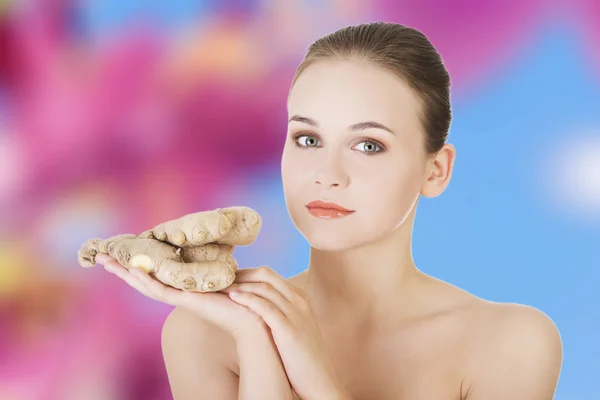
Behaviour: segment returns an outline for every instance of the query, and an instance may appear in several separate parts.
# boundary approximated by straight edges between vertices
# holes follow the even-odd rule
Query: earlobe
[[[440,177],[438,173],[432,171],[428,176],[420,192],[422,196],[429,198],[434,198],[440,195],[444,190],[446,185],[443,185],[443,181]]]
[[[452,174],[456,154],[454,146],[450,144],[446,144],[428,163],[427,175],[423,186],[421,190],[421,195],[429,198],[433,198],[441,195],[448,185]]]

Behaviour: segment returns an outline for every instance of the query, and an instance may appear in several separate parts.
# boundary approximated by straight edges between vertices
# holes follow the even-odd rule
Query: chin
[[[311,237],[305,236],[307,240],[311,247],[317,250],[325,252],[341,252],[349,250],[357,246],[345,240],[341,237]]]
[[[369,236],[365,234],[364,224],[359,220],[355,219],[356,215],[352,215],[336,220],[330,220],[320,219],[313,216],[304,208],[298,208],[288,209],[291,219],[296,228],[313,248],[320,251],[335,252],[339,252],[349,250],[364,245],[365,238]],[[360,226],[364,227],[361,230]]]
[[[309,224],[309,226],[301,227],[300,231],[312,248],[320,251],[333,252],[339,252],[349,250],[363,244],[359,237],[357,237],[353,234],[354,230],[341,225],[337,227],[330,226],[332,227],[317,226]]]

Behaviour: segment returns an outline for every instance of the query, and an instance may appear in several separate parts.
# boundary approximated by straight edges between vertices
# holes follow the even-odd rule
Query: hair
[[[437,50],[423,33],[413,28],[399,24],[378,21],[345,27],[318,39],[309,46],[307,53],[297,69],[291,87],[306,68],[317,61],[331,59],[369,61],[394,73],[403,80],[419,95],[421,102],[420,122],[424,132],[424,149],[429,154],[435,154],[444,146],[448,136],[452,117],[450,99],[450,77]]]

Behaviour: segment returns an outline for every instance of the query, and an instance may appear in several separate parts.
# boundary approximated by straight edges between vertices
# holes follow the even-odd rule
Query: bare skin
[[[314,299],[315,295],[310,286],[310,269],[288,279],[292,284],[308,292],[326,343],[328,354],[351,399],[443,399],[452,400],[503,399],[507,373],[510,381],[525,394],[524,399],[552,399],[560,371],[561,357],[560,338],[552,321],[536,309],[520,305],[489,302],[472,295],[454,286],[415,270],[411,280],[411,286],[401,302],[396,302],[386,310],[386,315],[357,317],[348,309],[329,309]],[[181,324],[198,324],[200,330],[209,329],[203,335],[201,331],[195,334],[209,351],[182,352],[180,357],[166,360],[171,374],[184,368],[189,375],[187,382],[213,382],[212,388],[219,391],[220,398],[237,399],[241,358],[263,358],[276,355],[276,348],[266,340],[264,332],[248,338],[255,354],[242,354],[235,341],[226,333],[203,323],[195,314],[180,317]],[[518,361],[526,373],[521,379],[510,379],[511,370]],[[523,364],[523,354],[531,355],[531,359]],[[190,367],[186,361],[194,360],[198,365]],[[186,393],[195,393],[189,387]],[[166,323],[165,331],[171,328]]]
[[[539,342],[532,332],[528,335],[509,335],[515,328],[524,330],[551,331],[555,329],[547,317],[535,309],[518,305],[487,302],[448,284],[422,274],[419,285],[424,292],[410,301],[424,303],[408,315],[401,305],[392,310],[388,318],[375,321],[361,321],[350,316],[333,319],[317,304],[312,305],[320,316],[319,322],[327,347],[327,351],[351,399],[432,399],[465,400],[485,398],[502,399],[501,393],[495,398],[491,394],[504,384],[503,378],[521,353],[540,354],[536,350],[548,344]],[[174,376],[176,371],[185,371],[186,375],[171,383],[177,399],[188,399],[183,393],[197,393],[201,389],[210,398],[237,399],[242,354],[234,339],[225,332],[204,322],[195,315],[178,310],[170,316],[179,319],[179,329],[167,323],[165,329],[189,332],[191,337],[185,340],[199,345],[195,352],[179,340],[177,345],[181,351],[172,349],[164,339],[165,357],[170,375]],[[552,399],[560,369],[560,338],[556,336],[550,339],[550,348],[556,350],[543,356],[540,370],[532,371],[521,379],[524,385],[537,386],[536,397],[522,397],[528,399]],[[276,348],[267,340],[268,334],[247,337],[255,354],[246,358],[263,359],[276,355]],[[295,285],[307,291],[308,271],[288,279]],[[513,345],[512,352],[507,354],[501,349]],[[274,356],[272,369],[279,368]],[[485,394],[478,398],[477,391],[481,391]],[[198,388],[190,387],[196,381]],[[265,371],[267,377],[275,375]]]
[[[413,294],[405,297],[405,304],[399,304],[389,309],[387,318],[360,320],[351,316],[334,318],[315,303],[312,307],[322,314],[319,321],[330,355],[352,399],[479,399],[475,392],[479,385],[484,383],[481,376],[482,367],[488,379],[512,362],[505,354],[498,353],[494,348],[507,342],[507,324],[517,324],[519,319],[538,319],[547,330],[555,329],[546,316],[531,308],[512,304],[493,303],[478,298],[454,286],[438,280],[420,272],[415,278]],[[531,398],[550,399],[558,377],[559,353],[548,354],[547,381],[538,387],[547,389],[546,393]],[[304,272],[291,279],[294,283],[310,292],[307,286],[308,272]],[[528,351],[524,337],[522,343],[512,343],[523,348],[518,351]],[[485,389],[486,398],[494,399],[491,389]],[[406,303],[413,305],[408,311]],[[559,338],[554,337],[555,345]]]
[[[309,265],[305,271],[288,280],[307,293],[326,344],[326,351],[343,385],[338,399],[376,399],[503,400],[507,399],[548,400],[553,398],[562,363],[561,338],[553,322],[542,312],[527,306],[489,302],[423,273],[415,264],[411,251],[413,226],[419,199],[439,196],[449,184],[456,155],[454,147],[447,143],[436,155],[424,152],[420,99],[408,84],[389,71],[363,61],[330,60],[316,62],[304,71],[291,90],[288,105],[289,124],[282,160],[282,177],[287,209],[294,224],[310,244]],[[175,391],[190,394],[175,399],[186,400],[202,389],[196,382],[200,381],[230,393],[217,398],[236,400],[234,377],[250,370],[239,366],[259,361],[255,356],[258,347],[239,346],[235,340],[224,340],[219,330],[195,334],[211,352],[188,352],[177,338],[177,330],[198,324],[181,315],[166,323],[163,334],[168,371]],[[354,212],[341,219],[324,219],[310,214],[305,205],[314,200],[334,202]],[[260,352],[272,361],[263,373],[277,375],[276,350],[259,330],[255,338],[263,346]],[[354,125],[366,121],[375,121],[391,131],[370,124]],[[180,378],[183,369],[190,379]]]

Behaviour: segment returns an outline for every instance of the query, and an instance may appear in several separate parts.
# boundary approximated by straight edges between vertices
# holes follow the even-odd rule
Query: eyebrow
[[[386,131],[394,135],[397,135],[391,129],[380,123],[373,121],[367,121],[363,122],[360,122],[352,125],[348,128],[352,131],[359,131],[369,129],[381,129]],[[293,115],[288,122],[294,121],[304,123],[315,127],[319,127],[319,124],[315,120],[310,118],[297,115]]]

